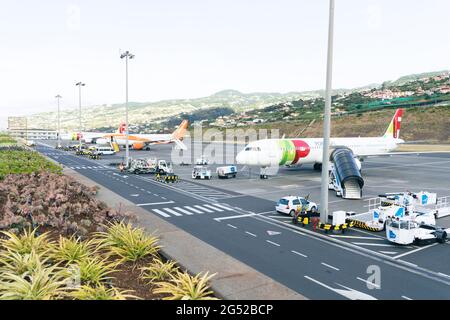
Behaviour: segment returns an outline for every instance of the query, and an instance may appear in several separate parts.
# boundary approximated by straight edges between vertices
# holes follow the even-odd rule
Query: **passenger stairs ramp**
[[[335,177],[342,190],[342,197],[346,199],[362,199],[362,190],[364,185],[364,181],[361,175],[360,170],[354,156],[353,152],[348,148],[342,147],[334,150],[331,154],[330,160],[334,163]]]

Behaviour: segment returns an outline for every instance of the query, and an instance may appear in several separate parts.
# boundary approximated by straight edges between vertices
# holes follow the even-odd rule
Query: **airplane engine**
[[[132,144],[133,148],[133,149],[138,150],[143,150],[145,146],[145,144],[143,143],[136,142]]]

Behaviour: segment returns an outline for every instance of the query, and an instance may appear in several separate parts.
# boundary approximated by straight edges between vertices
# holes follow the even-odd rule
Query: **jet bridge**
[[[337,147],[331,154],[330,159],[331,163],[329,171],[329,175],[330,179],[329,184],[329,189],[336,191],[337,196],[341,196],[345,199],[362,199],[362,190],[364,185],[364,181],[360,173],[361,165],[358,159],[355,158],[352,150],[346,147]]]

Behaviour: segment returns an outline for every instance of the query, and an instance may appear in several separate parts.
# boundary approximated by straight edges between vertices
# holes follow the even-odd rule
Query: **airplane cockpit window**
[[[259,151],[257,152],[261,151],[261,148],[259,147],[247,147],[246,146],[245,151]]]

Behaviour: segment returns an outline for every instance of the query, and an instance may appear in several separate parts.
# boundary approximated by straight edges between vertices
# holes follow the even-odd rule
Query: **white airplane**
[[[260,166],[263,172],[264,168],[284,166],[292,167],[299,166],[306,164],[313,164],[315,170],[321,170],[322,166],[323,148],[323,138],[307,138],[303,139],[268,139],[256,141],[247,145],[243,151],[239,152],[236,158],[236,162],[241,165]],[[385,155],[394,150],[405,141],[399,138],[403,113],[403,109],[398,109],[395,114],[384,136],[370,138],[366,137],[362,138],[332,138],[330,141],[330,151],[342,148],[350,149],[353,154],[357,166],[361,169],[361,161],[364,157],[373,156]]]

